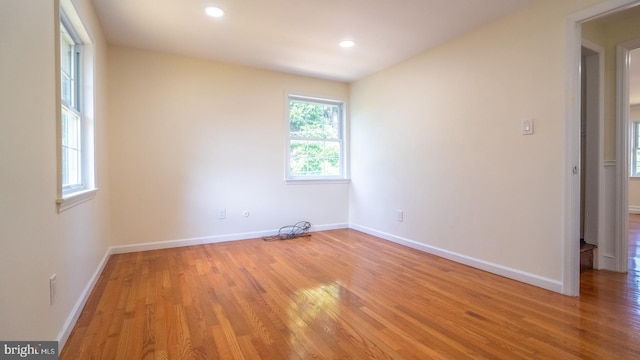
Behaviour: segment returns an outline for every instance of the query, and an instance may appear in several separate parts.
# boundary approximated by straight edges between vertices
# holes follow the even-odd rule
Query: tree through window
[[[288,118],[289,122],[288,166],[287,173],[287,179],[341,179],[345,178],[344,121],[344,102],[338,101],[310,98],[295,96],[289,96]]]

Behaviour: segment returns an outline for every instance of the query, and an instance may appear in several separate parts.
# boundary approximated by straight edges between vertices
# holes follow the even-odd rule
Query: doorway
[[[580,68],[581,82],[580,137],[580,269],[598,269],[601,262],[599,257],[601,253],[596,250],[604,234],[599,230],[603,227],[603,213],[600,205],[603,201],[603,190],[601,186],[603,177],[602,167],[603,157],[603,138],[602,133],[604,118],[604,89],[604,48],[592,42],[583,39],[581,50],[581,64]]]
[[[590,134],[585,123],[585,149],[581,153],[581,102],[574,99],[581,99],[581,65],[583,57],[583,26],[602,19],[620,19],[634,12],[640,14],[640,0],[606,0],[568,17],[567,40],[570,45],[567,49],[567,123],[566,162],[568,166],[566,180],[567,191],[566,196],[567,231],[565,233],[564,252],[563,293],[569,295],[579,295],[580,286],[579,243],[580,236],[591,232],[590,227],[595,225],[598,245],[597,267],[626,272],[628,257],[627,250],[628,203],[627,199],[628,175],[628,124],[623,122],[625,108],[620,101],[622,99],[620,86],[616,86],[616,71],[608,65],[603,87],[607,89],[606,94],[617,94],[606,99],[604,108],[606,121],[605,126],[601,128],[600,135],[605,135],[607,140],[605,148],[596,155],[596,161],[588,155]],[[585,166],[585,174],[589,172],[588,165],[591,161],[600,162],[597,170],[599,174],[597,202],[597,221],[592,223],[593,215],[587,204],[589,195],[587,182],[581,185],[580,167]],[[615,43],[620,42],[600,37],[596,41],[604,46],[609,60],[615,56],[620,58],[620,54],[616,54]],[[589,51],[585,51],[585,60],[594,54]],[[585,158],[581,162],[581,156],[584,152]],[[586,191],[582,197],[582,187]],[[612,64],[611,59],[606,64]],[[634,25],[630,28],[638,28]]]

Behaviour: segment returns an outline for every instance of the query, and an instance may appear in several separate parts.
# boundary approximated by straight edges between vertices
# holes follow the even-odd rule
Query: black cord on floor
[[[280,228],[277,235],[273,236],[263,237],[263,241],[272,241],[293,239],[294,238],[304,236],[310,236],[308,231],[312,225],[307,221],[300,221],[294,225],[290,225],[284,226]]]

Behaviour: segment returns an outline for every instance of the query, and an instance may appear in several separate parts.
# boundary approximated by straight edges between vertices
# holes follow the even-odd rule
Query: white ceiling
[[[109,43],[144,49],[166,52],[241,64],[261,68],[349,82],[359,79],[449,40],[463,33],[531,4],[534,0],[264,0],[93,0]],[[209,18],[204,12],[205,5],[217,5],[226,11],[222,19]],[[356,47],[349,49],[338,48],[338,42],[344,39],[356,40]]]

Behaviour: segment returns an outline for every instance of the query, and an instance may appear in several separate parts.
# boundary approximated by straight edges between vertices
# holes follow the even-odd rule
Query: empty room
[[[136,359],[640,359],[640,198],[636,185],[640,171],[640,67],[640,0],[347,0],[343,1],[297,0],[1,0],[0,5],[0,94],[0,358]]]

